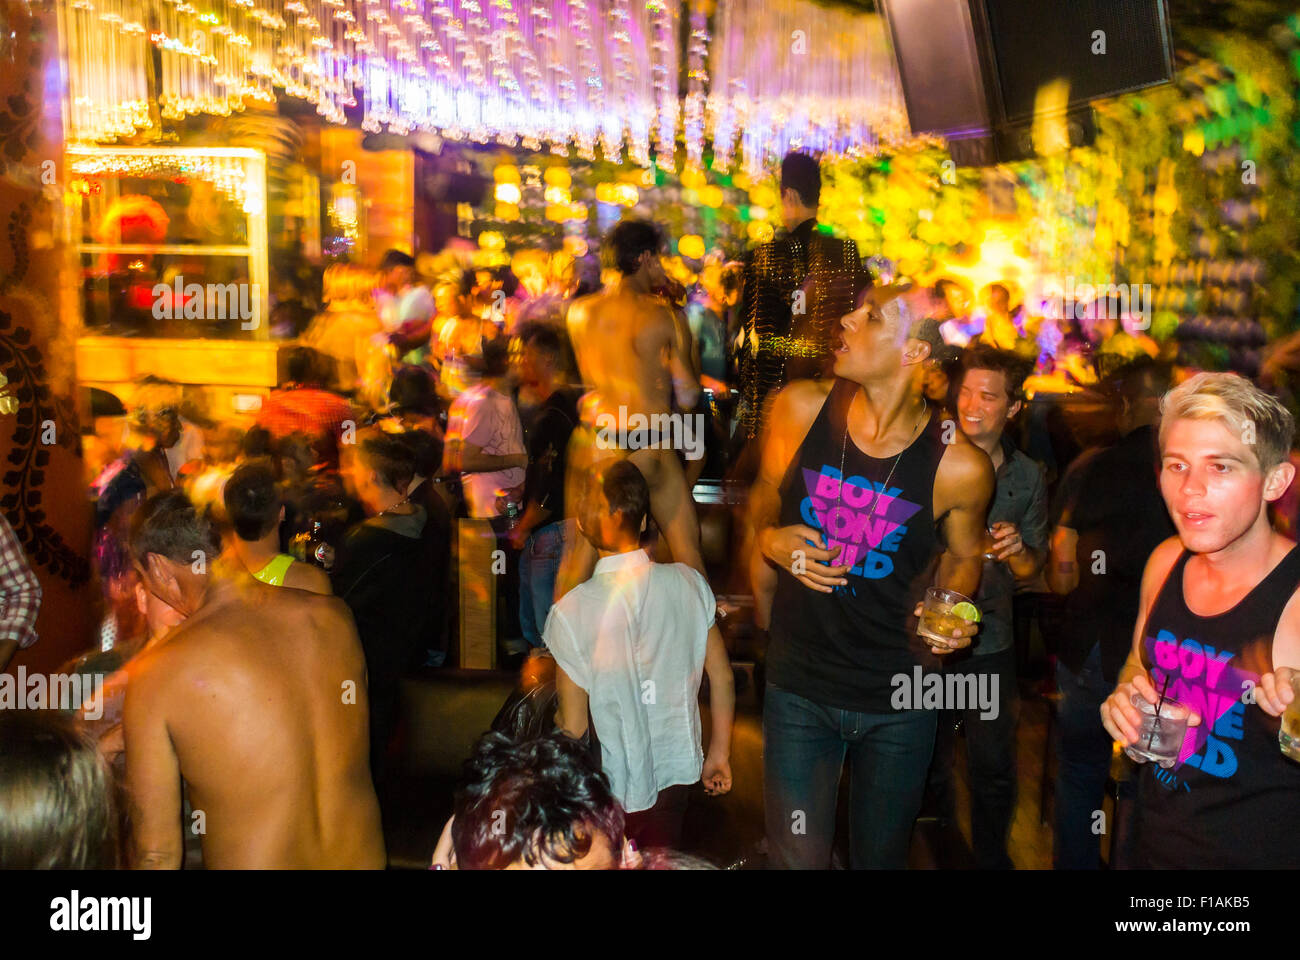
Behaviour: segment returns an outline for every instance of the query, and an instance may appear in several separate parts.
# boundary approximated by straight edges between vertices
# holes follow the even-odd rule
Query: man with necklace
[[[859,290],[853,310],[843,317],[831,380],[793,382],[776,399],[752,502],[757,549],[778,574],[768,650],[764,715],[766,832],[773,867],[824,869],[830,864],[838,786],[845,753],[851,755],[850,842],[853,869],[905,867],[912,823],[919,809],[935,738],[936,711],[893,707],[897,678],[938,669],[938,657],[969,645],[978,625],[970,621],[946,641],[924,641],[915,633],[922,599],[932,584],[973,598],[979,585],[988,508],[995,477],[988,456],[930,408],[921,391],[925,360],[942,342],[934,320],[914,321],[897,285]]]

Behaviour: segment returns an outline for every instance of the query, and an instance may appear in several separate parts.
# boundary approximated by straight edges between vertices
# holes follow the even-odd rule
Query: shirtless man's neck
[[[645,270],[641,269],[634,274],[621,276],[610,288],[611,293],[620,295],[633,294],[647,296],[651,294],[651,282]]]

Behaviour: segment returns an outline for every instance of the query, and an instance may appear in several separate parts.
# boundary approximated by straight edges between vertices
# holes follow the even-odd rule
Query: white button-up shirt
[[[571,591],[552,607],[544,631],[544,641],[566,675],[588,693],[592,720],[601,748],[603,769],[615,795],[629,814],[652,808],[660,791],[674,785],[699,782],[703,761],[698,694],[702,679],[708,633],[715,620],[715,599],[703,575],[683,563],[653,564],[643,550],[636,550],[599,559],[592,578]]]

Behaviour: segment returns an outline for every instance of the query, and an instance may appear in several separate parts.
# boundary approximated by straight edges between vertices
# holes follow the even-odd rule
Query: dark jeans
[[[766,830],[771,866],[786,869],[828,869],[831,858],[839,783],[846,751],[850,758],[850,834],[851,866],[855,869],[906,868],[912,826],[919,810],[935,738],[936,712],[902,711],[879,714],[863,713],[825,707],[768,683],[764,706],[764,791]]]
[[[1100,708],[1115,686],[1103,678],[1100,663],[1100,648],[1097,644],[1087,657],[1081,673],[1076,674],[1061,662],[1057,662],[1057,682],[1061,697],[1058,708],[1056,742],[1058,769],[1055,793],[1055,839],[1054,864],[1057,869],[1097,870],[1100,865],[1100,834],[1094,831],[1095,813],[1101,809],[1112,756],[1112,740],[1101,723]]]
[[[625,832],[627,837],[635,842],[640,850],[659,848],[680,849],[684,818],[691,791],[691,785],[675,785],[659,791],[655,805],[646,810],[626,815]]]
[[[516,656],[527,652],[528,646],[524,639],[519,619],[520,609],[520,552],[515,551],[510,544],[509,535],[518,519],[498,515],[489,521],[497,540],[497,547],[504,552],[504,571],[497,579],[498,598],[497,603],[497,638],[499,655]]]
[[[949,820],[956,819],[956,798],[954,786],[955,725],[959,717],[964,720],[970,792],[972,845],[978,869],[1012,869],[1014,865],[1006,849],[1017,796],[1016,737],[1017,712],[1015,648],[987,655],[967,655],[958,661],[944,661],[944,674],[975,678],[977,685],[983,676],[985,688],[991,696],[993,679],[997,677],[997,696],[989,698],[995,705],[996,717],[982,718],[979,706],[968,701],[965,710],[940,710],[934,757],[929,772],[929,786],[939,816]]]
[[[571,539],[576,532],[576,523],[572,531],[565,520],[542,525],[530,534],[524,545],[519,564],[519,618],[523,635],[531,647],[543,646],[542,632],[551,607],[566,540]]]

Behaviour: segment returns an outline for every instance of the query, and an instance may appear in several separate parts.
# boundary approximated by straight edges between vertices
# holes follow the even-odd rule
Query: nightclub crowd
[[[743,789],[761,798],[762,838],[748,862],[778,869],[907,868],[919,822],[966,823],[975,867],[1012,868],[1023,699],[1048,703],[1055,763],[1052,861],[1056,867],[1300,867],[1300,837],[1290,825],[1300,781],[1300,719],[1292,716],[1300,654],[1293,414],[1256,381],[1186,368],[1135,316],[1080,302],[1054,315],[1003,282],[972,291],[959,277],[919,286],[816,224],[821,179],[816,159],[795,152],[781,164],[782,234],[737,260],[667,261],[656,225],[626,218],[601,243],[603,265],[559,251],[521,250],[508,266],[479,267],[456,245],[426,262],[390,249],[375,269],[340,262],[324,271],[320,309],[272,316],[296,337],[281,384],[246,422],[215,420],[177,383],[142,382],[127,407],[101,391],[83,444],[95,514],[94,559],[103,602],[97,646],[67,670],[105,679],[96,703],[75,713],[0,710],[1,737],[19,747],[0,758],[0,867],[383,868],[399,741],[413,736],[401,693],[405,676],[462,668],[466,610],[478,604],[497,667],[547,679],[513,695],[474,746],[427,855],[434,869],[718,869],[691,844],[687,808]],[[0,551],[5,617],[0,666],[30,641],[39,592],[17,546]],[[494,600],[467,593],[464,543],[489,539]],[[720,490],[729,532],[717,563],[694,490]],[[741,723],[753,701],[762,766],[738,762]],[[1123,829],[1100,829],[1110,796],[1123,802]],[[398,790],[397,803],[424,810],[437,804]]]

